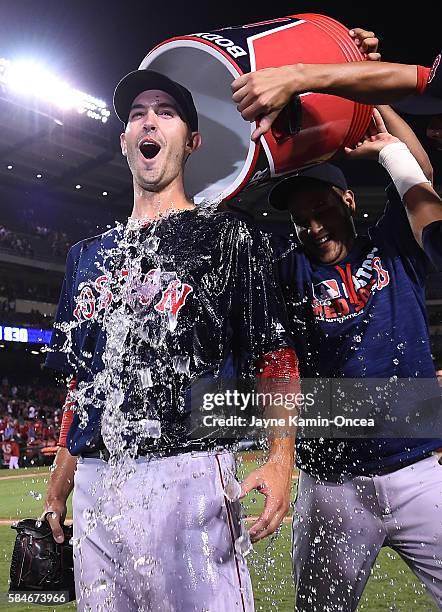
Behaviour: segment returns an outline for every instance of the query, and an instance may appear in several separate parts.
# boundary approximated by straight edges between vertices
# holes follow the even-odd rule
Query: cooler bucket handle
[[[274,122],[271,129],[275,141],[279,144],[297,135],[301,129],[302,121],[302,105],[299,95],[295,95],[290,101],[282,110]]]

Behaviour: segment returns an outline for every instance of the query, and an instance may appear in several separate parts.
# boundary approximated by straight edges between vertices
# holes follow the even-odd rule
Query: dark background
[[[379,37],[382,60],[430,66],[441,49],[440,18],[436,3],[418,2],[413,10],[407,9],[408,3],[378,2],[292,2],[285,0],[272,0],[268,2],[235,2],[146,0],[142,2],[127,1],[43,0],[0,0],[0,55],[12,60],[31,56],[42,62],[59,77],[81,90],[105,100],[111,108],[113,89],[122,76],[137,67],[151,48],[172,36],[248,23],[305,12],[323,13],[341,21],[345,26],[370,28]],[[351,185],[385,185],[385,174],[376,164],[370,164],[368,173],[366,163],[343,165]],[[429,118],[407,117],[428,151],[435,170],[435,184],[442,183],[442,155],[424,133]],[[119,123],[114,138],[117,143]]]
[[[31,54],[39,58],[63,78],[80,89],[110,102],[114,86],[124,74],[136,68],[147,53],[155,44],[172,36],[248,23],[305,12],[323,13],[337,19],[349,27],[362,27],[373,30],[380,39],[383,60],[430,65],[441,48],[440,29],[441,25],[437,2],[418,2],[413,10],[408,9],[409,2],[303,2],[276,0],[268,2],[238,2],[145,0],[141,2],[126,1],[68,0],[0,0],[0,54],[10,59]]]

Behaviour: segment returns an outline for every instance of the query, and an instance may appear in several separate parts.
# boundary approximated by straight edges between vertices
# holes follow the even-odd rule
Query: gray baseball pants
[[[389,546],[397,552],[426,587],[438,606],[442,611],[442,468],[436,456],[432,455],[413,464],[387,474],[370,477],[359,476],[350,478],[319,481],[304,472],[300,474],[293,526],[293,554],[294,572],[297,591],[296,612],[350,612],[355,610],[370,574],[371,569],[382,546]]]
[[[228,502],[223,489],[235,477],[234,455],[226,452],[221,454],[198,452],[162,458],[154,457],[137,459],[123,478],[112,476],[112,468],[100,459],[80,459],[76,471],[73,503],[74,525],[74,567],[79,611],[102,612],[156,611],[161,612],[253,612],[253,596],[248,568],[236,541],[243,531],[239,502]]]

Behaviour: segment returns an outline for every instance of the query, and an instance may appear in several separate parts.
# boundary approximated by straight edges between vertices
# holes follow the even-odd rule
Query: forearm
[[[430,183],[426,178],[421,168],[405,144],[401,142],[387,144],[379,153],[379,162],[388,171],[405,206],[412,231],[417,242],[423,248],[422,232],[424,228],[434,222],[442,221],[442,202]],[[434,245],[438,251],[442,246]]]
[[[293,400],[290,407],[283,402],[275,400],[282,398],[289,399],[297,396],[300,391],[300,382],[299,363],[295,351],[291,348],[284,348],[264,356],[257,364],[259,371],[257,389],[263,398],[271,398],[269,404],[264,406],[264,416],[272,425],[267,430],[269,445],[269,452],[268,461],[288,466],[291,471],[293,467],[296,432],[296,426],[292,424],[293,411]]]
[[[416,240],[423,248],[422,233],[424,228],[432,223],[436,221],[442,221],[442,200],[429,184],[422,183],[414,186],[407,191],[403,200],[407,210],[407,214]],[[436,245],[439,257],[442,257],[442,244]]]
[[[417,82],[417,65],[394,64],[383,62],[350,62],[339,64],[296,64],[291,66],[293,81],[294,93],[311,91],[341,96],[345,98],[367,104],[390,104],[416,92]]]
[[[270,438],[269,447],[268,462],[280,465],[292,472],[294,466],[295,452],[295,438],[296,432],[292,429],[288,436],[277,438]]]
[[[67,448],[61,448],[58,449],[54,462],[54,468],[50,476],[46,498],[47,503],[49,503],[53,500],[59,500],[64,501],[69,497],[74,485],[74,477],[77,461],[77,457],[71,455]]]
[[[426,177],[432,182],[433,178],[433,169],[428,155],[413,131],[406,121],[399,116],[390,106],[384,105],[378,105],[377,107],[381,115],[387,129],[390,134],[396,137],[407,145],[415,159],[419,164]]]

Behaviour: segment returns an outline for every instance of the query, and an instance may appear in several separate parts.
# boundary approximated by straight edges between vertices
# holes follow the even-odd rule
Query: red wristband
[[[67,448],[67,435],[73,420],[74,413],[74,409],[73,407],[75,402],[73,401],[71,396],[72,392],[76,389],[77,382],[74,376],[69,383],[68,390],[65,403],[63,407],[63,413],[59,436],[58,442],[57,446]]]
[[[416,90],[418,94],[423,94],[427,86],[430,73],[431,69],[423,66],[417,65],[417,81]]]

